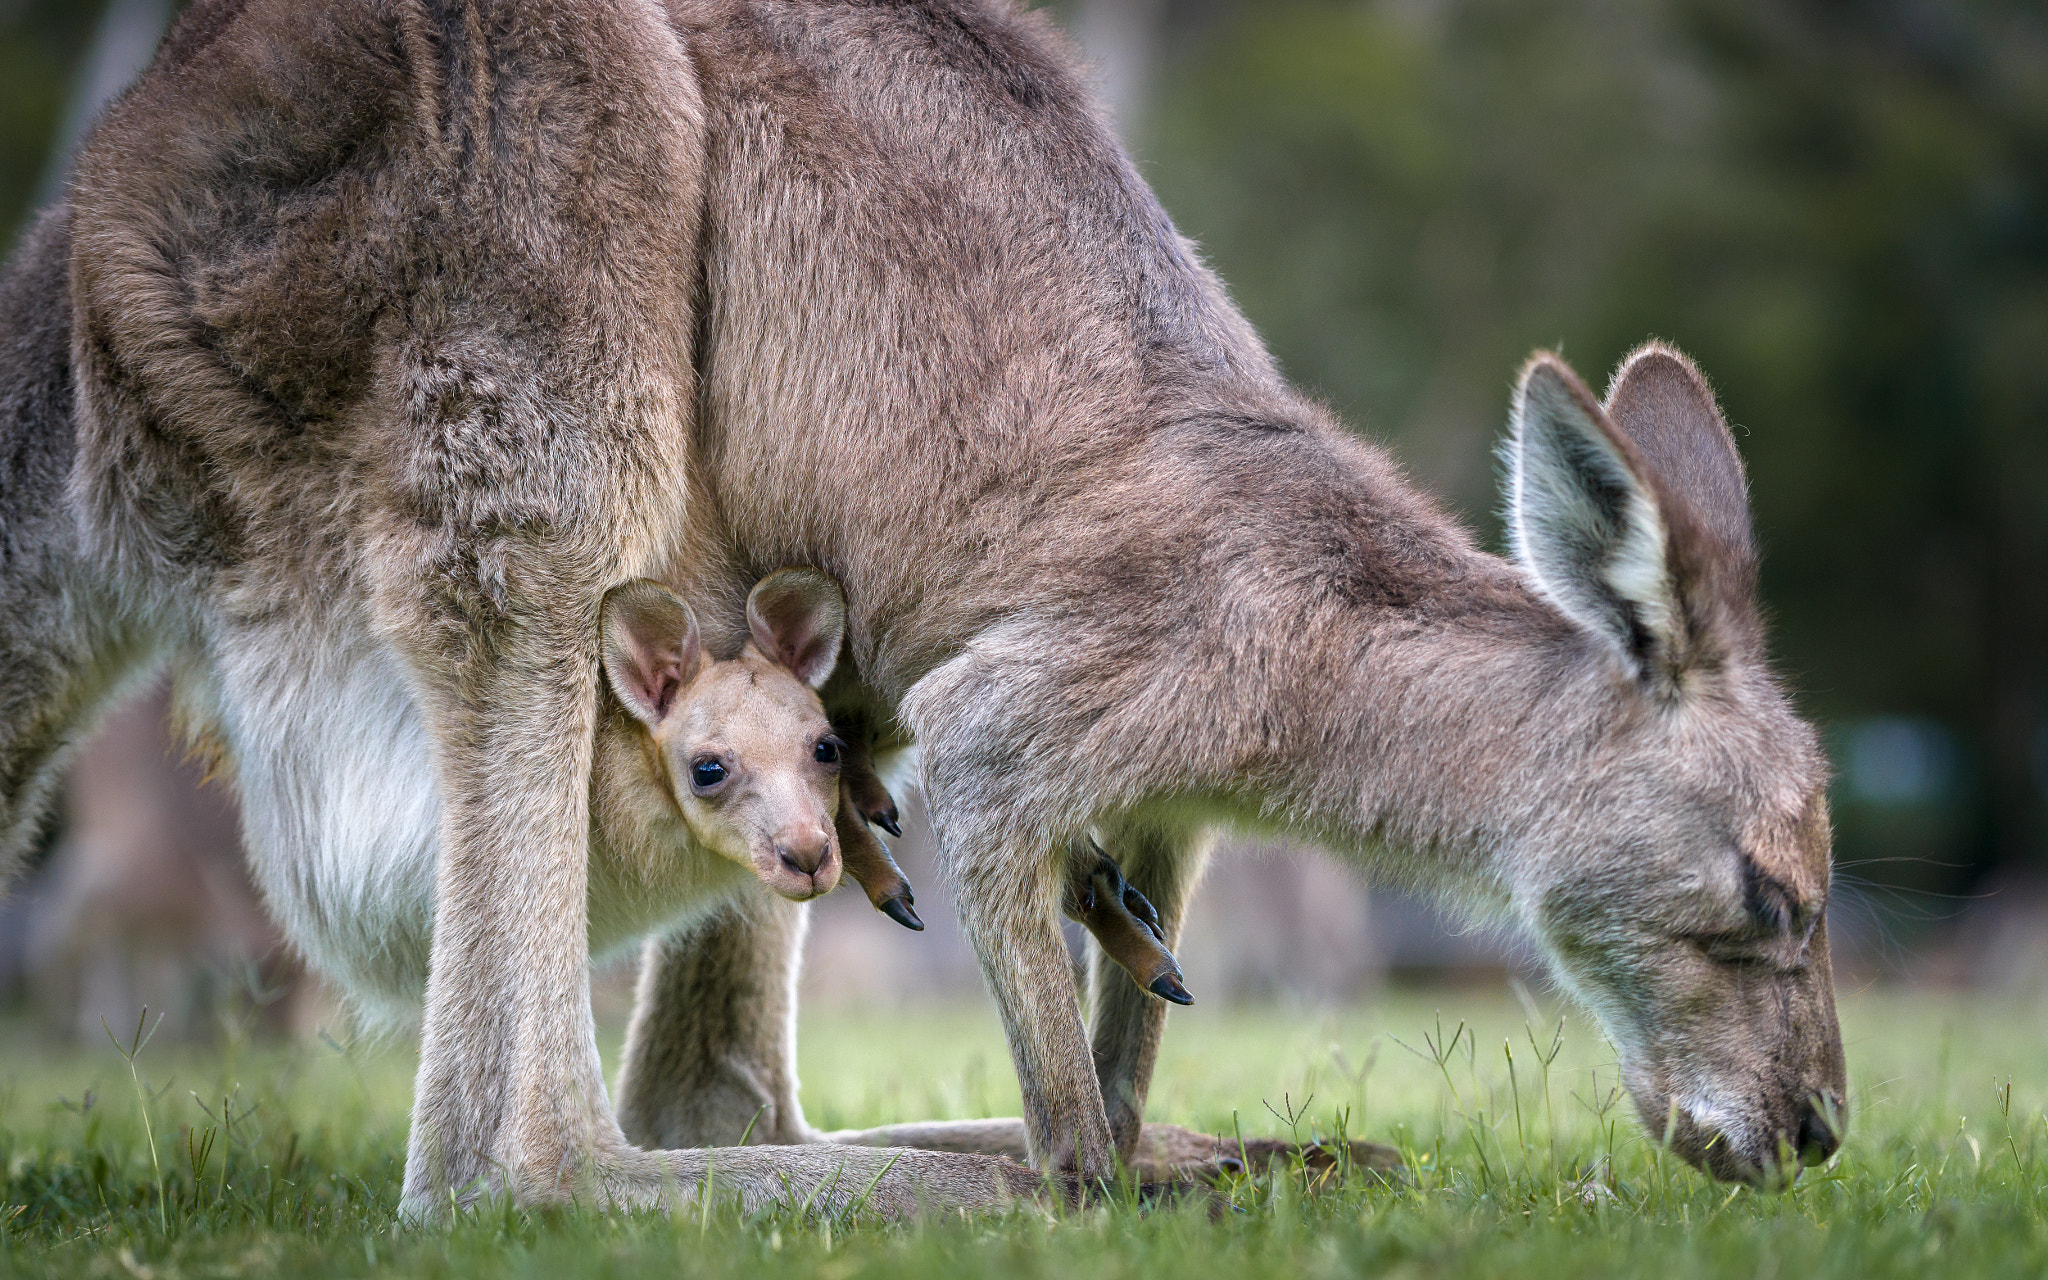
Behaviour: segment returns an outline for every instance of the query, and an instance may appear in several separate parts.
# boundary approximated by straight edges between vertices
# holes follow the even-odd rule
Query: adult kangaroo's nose
[[[1840,1148],[1841,1140],[1836,1121],[1829,1117],[1840,1114],[1838,1107],[1831,1105],[1824,1106],[1819,1100],[1809,1099],[1800,1108],[1795,1143],[1800,1164],[1810,1167],[1822,1164]]]
[[[775,839],[774,848],[782,863],[799,874],[814,876],[825,863],[831,850],[830,834],[821,827],[782,831]]]

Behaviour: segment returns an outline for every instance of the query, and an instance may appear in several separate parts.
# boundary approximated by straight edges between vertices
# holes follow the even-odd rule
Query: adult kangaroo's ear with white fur
[[[673,705],[678,692],[694,679],[704,663],[699,632],[693,613],[681,599],[659,583],[640,578],[611,590],[603,600],[601,622],[602,660],[608,682],[619,700],[636,719],[651,727],[659,725]]]
[[[748,596],[747,617],[753,641],[763,653],[791,671],[812,688],[822,687],[835,668],[845,632],[846,613],[844,595],[834,578],[812,569],[783,569],[761,580]]]
[[[1571,619],[1611,641],[1643,677],[1675,690],[1690,672],[1717,664],[1755,640],[1754,557],[1742,464],[1704,380],[1682,355],[1654,343],[1624,361],[1603,407],[1561,358],[1541,352],[1526,364],[1515,396],[1508,485],[1509,526],[1517,557],[1549,598]]]

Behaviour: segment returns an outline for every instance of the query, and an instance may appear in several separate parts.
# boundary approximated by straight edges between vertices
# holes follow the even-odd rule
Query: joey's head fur
[[[627,716],[613,720],[616,732],[636,734],[647,772],[662,794],[644,801],[671,806],[697,843],[752,871],[770,890],[798,902],[828,893],[838,883],[844,864],[835,837],[843,743],[834,736],[817,692],[835,666],[844,630],[845,605],[836,582],[815,570],[791,569],[772,574],[755,586],[747,605],[750,639],[736,659],[718,662],[704,652],[695,618],[685,603],[659,583],[641,579],[613,589],[602,607],[602,652],[607,684]]]
[[[1813,730],[1795,714],[1764,664],[1754,595],[1755,559],[1742,464],[1705,380],[1682,354],[1653,343],[1625,361],[1602,404],[1559,359],[1540,353],[1522,372],[1509,447],[1509,527],[1519,561],[1543,598],[1580,627],[1583,711],[1581,786],[1547,789],[1510,860],[1516,901],[1568,984],[1596,1012],[1620,1051],[1626,1083],[1645,1125],[1689,1160],[1722,1178],[1774,1184],[1833,1153],[1840,1140],[1845,1077],[1824,920],[1831,878],[1825,764]]]

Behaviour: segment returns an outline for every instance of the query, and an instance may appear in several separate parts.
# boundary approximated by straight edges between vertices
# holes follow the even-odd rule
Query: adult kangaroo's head
[[[1525,368],[1516,397],[1509,461],[1509,521],[1518,559],[1544,597],[1592,637],[1585,651],[1599,695],[1587,754],[1573,765],[1574,782],[1536,799],[1514,874],[1518,904],[1570,986],[1597,1014],[1619,1048],[1627,1086],[1647,1127],[1692,1162],[1720,1178],[1775,1184],[1838,1149],[1845,1078],[1824,920],[1831,870],[1825,763],[1811,728],[1794,714],[1766,667],[1754,594],[1756,562],[1742,464],[1704,378],[1680,353],[1652,344],[1626,360],[1602,405],[1560,359],[1540,353]]]

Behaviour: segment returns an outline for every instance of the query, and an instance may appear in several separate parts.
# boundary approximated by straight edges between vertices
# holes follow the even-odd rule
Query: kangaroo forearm
[[[506,639],[493,699],[473,707],[454,700],[440,708],[437,778],[442,804],[435,924],[421,1051],[407,1196],[420,1199],[510,1170],[523,1179],[622,1143],[605,1100],[588,1000],[587,877],[588,796],[595,687],[590,660],[575,649],[552,653],[546,627]]]

